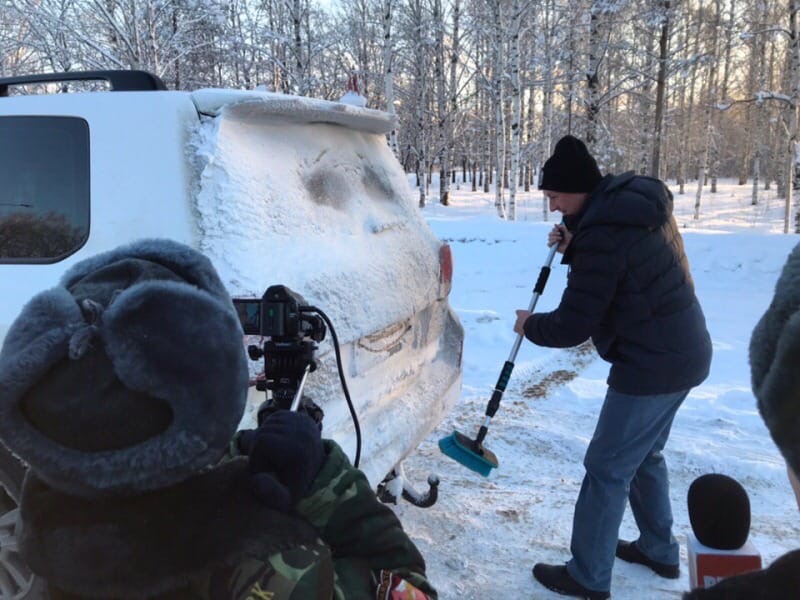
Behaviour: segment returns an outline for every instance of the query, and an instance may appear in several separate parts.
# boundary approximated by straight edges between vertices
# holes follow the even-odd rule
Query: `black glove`
[[[303,395],[299,407],[298,412],[304,412],[310,416],[318,425],[321,431],[324,412],[310,397]],[[267,417],[280,410],[283,410],[273,399],[263,401],[257,410],[257,422],[259,427]]]
[[[266,417],[258,429],[242,432],[238,441],[239,447],[249,458],[250,479],[253,493],[266,505],[278,510],[287,511],[301,499],[315,478],[325,459],[319,426],[306,413],[279,410]]]

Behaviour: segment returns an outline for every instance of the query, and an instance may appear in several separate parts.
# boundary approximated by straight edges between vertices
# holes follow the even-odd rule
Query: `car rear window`
[[[87,122],[81,118],[41,116],[1,116],[0,121],[0,262],[52,263],[62,259],[77,251],[88,239],[90,214],[89,133]]]

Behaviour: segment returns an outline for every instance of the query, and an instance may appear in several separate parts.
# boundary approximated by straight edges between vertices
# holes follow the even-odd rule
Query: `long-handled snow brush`
[[[498,408],[514,367],[514,362],[523,338],[520,333],[516,339],[508,359],[503,367],[485,412],[485,418],[474,440],[457,431],[450,435],[439,440],[440,450],[446,455],[470,469],[484,476],[488,476],[492,468],[498,467],[498,460],[494,453],[483,447],[483,441],[487,433],[490,422]],[[533,312],[539,297],[543,291],[550,273],[550,268],[559,243],[552,244],[545,264],[541,270],[533,291],[533,295],[528,310]]]

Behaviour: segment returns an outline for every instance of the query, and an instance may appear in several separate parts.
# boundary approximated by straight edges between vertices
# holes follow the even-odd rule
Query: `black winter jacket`
[[[562,262],[570,265],[567,286],[558,307],[553,312],[533,314],[525,323],[525,336],[537,345],[552,347],[573,347],[591,337],[600,355],[612,365],[607,382],[616,391],[636,396],[677,392],[697,385],[708,376],[711,357],[711,344],[702,310],[696,298],[682,239],[672,213],[672,195],[661,181],[629,172],[618,176],[607,175],[589,197],[581,214],[564,220],[573,235]]]

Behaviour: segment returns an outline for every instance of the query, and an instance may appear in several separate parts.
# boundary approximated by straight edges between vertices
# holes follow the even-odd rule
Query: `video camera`
[[[345,380],[338,339],[333,324],[324,312],[316,307],[307,305],[304,299],[282,284],[268,287],[261,299],[234,299],[234,305],[245,334],[267,338],[262,347],[254,345],[248,346],[248,354],[251,360],[264,359],[264,380],[256,381],[257,390],[267,392],[267,399],[259,407],[257,416],[259,426],[270,413],[280,409],[305,410],[322,428],[323,410],[309,398],[302,395],[308,373],[316,370],[317,365],[314,356],[318,343],[325,338],[327,326],[331,333],[340,383],[351,415],[356,436],[356,451],[353,463],[357,468],[360,462],[361,434],[358,419]]]
[[[314,308],[307,305],[304,299],[282,284],[268,287],[261,299],[234,299],[234,304],[245,334],[268,338],[261,347],[254,345],[248,346],[248,354],[251,360],[264,359],[264,379],[257,381],[256,386],[259,391],[271,392],[258,410],[258,424],[270,413],[280,409],[297,410],[301,407],[321,425],[323,410],[309,398],[302,395],[308,373],[314,371],[317,366],[314,355],[317,348],[316,343],[325,339],[326,329],[325,323]]]

